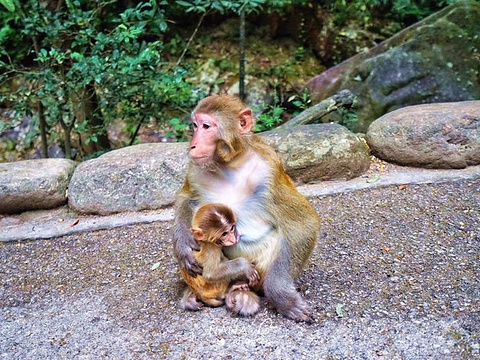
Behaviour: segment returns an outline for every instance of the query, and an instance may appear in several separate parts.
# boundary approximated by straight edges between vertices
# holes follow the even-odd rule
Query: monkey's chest
[[[219,176],[207,176],[202,179],[203,183],[200,189],[200,205],[208,203],[221,203],[230,207],[236,215],[237,221],[237,228],[241,237],[241,242],[257,242],[262,236],[270,231],[271,227],[268,216],[266,203],[267,199],[267,191],[270,172],[268,165],[258,156],[253,156],[253,158],[238,168],[226,170]]]
[[[212,174],[204,176],[200,192],[202,203],[222,203],[228,206],[238,215],[244,207],[262,201],[262,197],[265,190],[269,175],[269,166],[258,156],[253,156],[250,160],[243,164],[239,167],[231,169],[231,168],[226,169],[219,174]]]

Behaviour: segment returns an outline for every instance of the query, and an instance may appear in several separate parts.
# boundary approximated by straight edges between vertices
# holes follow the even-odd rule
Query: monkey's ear
[[[245,134],[249,132],[253,129],[254,124],[253,123],[252,111],[250,109],[246,109],[241,111],[239,115],[240,123],[240,132],[241,134]]]
[[[202,230],[203,229],[197,228],[191,228],[191,230],[193,237],[197,240],[203,240],[204,238],[204,234]]]

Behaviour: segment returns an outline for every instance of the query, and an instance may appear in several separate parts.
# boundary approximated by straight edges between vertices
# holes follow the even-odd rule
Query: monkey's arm
[[[192,249],[197,251],[200,249],[197,243],[194,239],[191,233],[190,228],[193,215],[193,212],[190,206],[190,201],[192,197],[190,192],[189,185],[187,180],[184,185],[177,194],[175,204],[174,235],[173,233],[174,243],[174,254],[180,266],[186,270],[191,276],[195,277],[202,274],[202,267],[195,262]]]
[[[206,257],[203,262],[203,277],[209,281],[229,281],[237,279],[246,279],[253,288],[260,280],[260,276],[253,266],[247,259],[240,257],[233,260],[228,260],[222,255],[217,257],[212,250],[211,253],[210,251],[211,256]]]

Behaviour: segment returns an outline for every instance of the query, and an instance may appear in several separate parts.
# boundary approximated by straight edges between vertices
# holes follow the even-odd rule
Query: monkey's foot
[[[229,292],[236,291],[236,290],[249,291],[250,289],[249,285],[246,283],[239,283],[231,285]]]
[[[236,290],[231,290],[226,296],[225,301],[227,310],[231,311],[233,314],[243,316],[251,316],[255,314],[259,311],[259,304],[260,300],[258,296],[254,293],[250,291]]]
[[[313,323],[313,316],[312,311],[309,305],[303,300],[301,296],[297,293],[294,299],[291,299],[291,305],[288,307],[281,306],[277,306],[277,311],[286,317],[296,321],[301,321],[309,323]]]
[[[180,307],[184,310],[193,311],[198,311],[202,309],[204,305],[201,301],[198,300],[195,294],[188,289],[186,289],[183,297],[180,303]]]

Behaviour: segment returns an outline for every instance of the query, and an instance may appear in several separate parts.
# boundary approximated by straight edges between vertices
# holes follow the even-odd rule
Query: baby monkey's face
[[[221,247],[226,246],[231,246],[235,244],[239,241],[239,236],[235,224],[226,227],[219,237],[215,242],[216,245]]]

